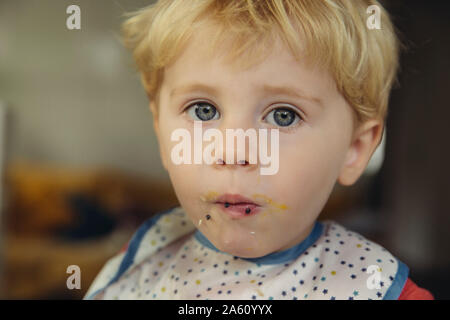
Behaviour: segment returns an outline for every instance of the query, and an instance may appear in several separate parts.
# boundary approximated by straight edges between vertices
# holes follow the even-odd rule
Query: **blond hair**
[[[143,84],[149,98],[159,101],[158,96],[164,73],[164,68],[174,61],[188,43],[193,34],[207,23],[218,27],[215,36],[210,41],[210,50],[214,50],[218,44],[231,39],[231,50],[227,53],[230,63],[239,63],[241,67],[261,62],[269,52],[275,36],[278,36],[297,59],[303,58],[321,65],[329,71],[336,83],[338,89],[355,112],[355,119],[360,122],[373,118],[384,119],[386,115],[390,91],[397,74],[400,44],[388,14],[376,0],[202,0],[160,0],[155,3],[136,11],[124,14],[129,18],[122,25],[123,44],[131,50]],[[370,5],[377,5],[381,12],[381,29],[369,29],[366,23],[369,16],[367,10]]]

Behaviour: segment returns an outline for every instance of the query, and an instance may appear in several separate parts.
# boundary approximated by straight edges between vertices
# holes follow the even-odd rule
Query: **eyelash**
[[[287,127],[280,126],[276,127],[286,132],[290,132],[296,129],[303,121],[304,123],[304,117],[297,111],[292,107],[284,106],[280,106],[272,108],[268,111],[264,117],[264,119],[273,111],[279,109],[285,109],[289,110],[293,112],[299,117],[299,121],[295,124]],[[208,104],[214,107],[218,112],[218,108],[214,106],[215,105],[207,101],[205,101],[199,100],[201,101],[196,101],[183,108],[182,113],[186,113],[189,109],[197,104]]]

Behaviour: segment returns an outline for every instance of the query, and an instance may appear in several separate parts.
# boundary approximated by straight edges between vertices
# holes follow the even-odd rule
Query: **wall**
[[[0,98],[8,102],[11,116],[8,137],[9,160],[24,159],[51,164],[77,167],[92,166],[108,166],[168,181],[168,177],[161,164],[157,150],[158,146],[152,125],[152,117],[148,107],[148,101],[137,74],[132,67],[131,55],[120,44],[118,36],[122,13],[148,5],[149,1],[122,1],[98,0],[94,1],[14,0],[1,0],[0,5]],[[71,3],[81,6],[81,30],[67,30],[66,25],[66,9]]]

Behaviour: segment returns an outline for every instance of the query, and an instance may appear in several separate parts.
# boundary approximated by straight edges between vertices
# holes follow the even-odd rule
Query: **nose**
[[[231,110],[223,116],[217,129],[222,132],[222,146],[218,146],[215,150],[215,159],[214,166],[219,169],[237,169],[244,168],[249,171],[256,168],[258,164],[258,132],[255,127],[254,116],[249,108],[242,107],[243,101],[239,100],[234,103],[230,103],[230,107],[224,109]],[[241,108],[235,107],[239,104]]]
[[[236,163],[232,162],[228,162],[227,164],[226,160],[219,158],[218,157],[216,163],[213,164],[214,168],[218,170],[237,170],[242,169],[240,170],[252,171],[255,167],[256,169],[256,164],[250,164],[248,160],[244,159],[238,160]]]
[[[249,162],[248,161],[244,159],[245,160],[240,160],[236,163],[239,165],[242,166],[249,166]],[[221,166],[227,165],[227,164],[223,159],[219,158],[218,157],[216,164],[220,165]]]
[[[230,169],[245,168],[249,170],[253,169],[257,167],[258,158],[257,149],[257,142],[258,140],[256,132],[253,139],[246,137],[239,143],[239,139],[236,139],[234,136],[230,137],[223,135],[224,139],[222,149],[218,148],[216,149],[214,166],[219,169],[229,168]],[[232,146],[230,141],[226,141],[233,138],[234,142]]]

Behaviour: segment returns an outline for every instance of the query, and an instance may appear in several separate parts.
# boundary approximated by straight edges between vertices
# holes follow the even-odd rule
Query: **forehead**
[[[233,47],[235,39],[226,35],[220,39],[217,43],[212,43],[216,36],[217,28],[206,25],[194,33],[183,49],[181,53],[170,65],[166,67],[167,74],[174,73],[184,73],[193,71],[200,72],[210,72],[219,69],[237,73],[251,69],[266,69],[278,61],[278,66],[274,67],[281,67],[282,59],[286,64],[289,60],[293,60],[286,51],[279,41],[273,42],[270,48],[263,48],[263,44],[259,48],[254,48],[253,52],[242,52],[239,56],[232,59],[233,55]]]
[[[178,88],[195,82],[207,83],[211,86],[241,87],[245,85],[253,87],[261,87],[268,86],[280,87],[284,86],[289,87],[297,86],[302,92],[306,92],[311,95],[318,95],[323,91],[332,89],[334,83],[328,72],[301,59],[296,59],[290,51],[278,37],[270,38],[270,46],[264,47],[253,57],[252,52],[245,52],[235,60],[229,61],[233,38],[226,38],[216,47],[212,48],[211,40],[216,28],[204,27],[194,34],[181,53],[170,65],[165,68],[163,87],[172,92]],[[243,63],[238,59],[243,59]],[[246,59],[250,60],[249,64]]]

